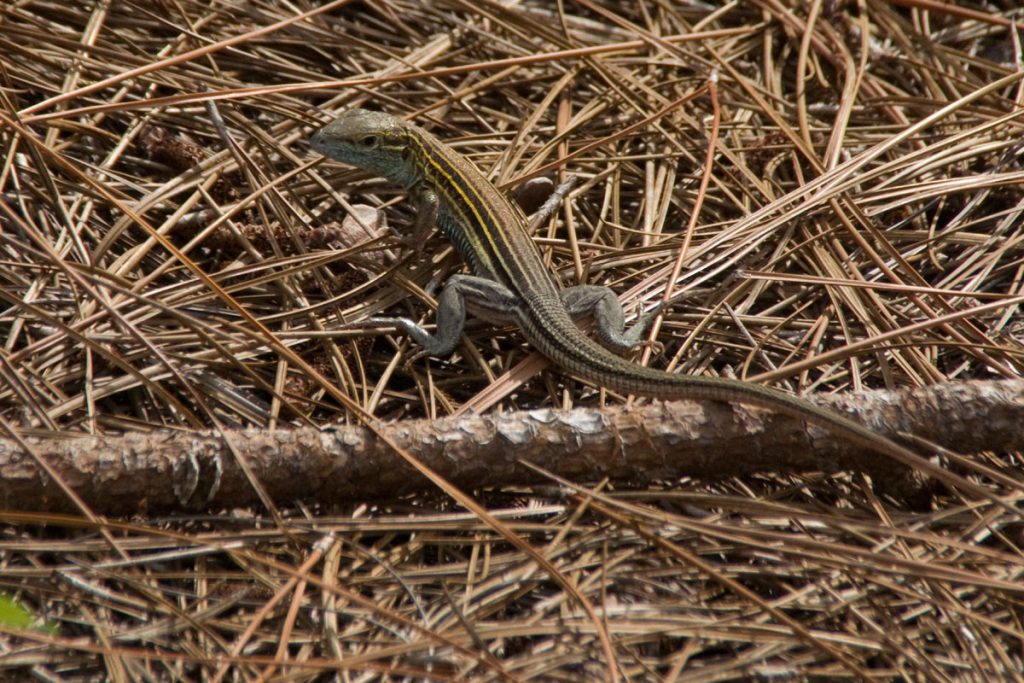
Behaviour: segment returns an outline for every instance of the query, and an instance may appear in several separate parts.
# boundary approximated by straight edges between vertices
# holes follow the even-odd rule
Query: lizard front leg
[[[428,355],[440,357],[450,355],[459,343],[464,326],[467,310],[480,317],[493,323],[502,324],[513,322],[517,310],[523,305],[513,292],[501,284],[486,278],[460,274],[449,277],[438,297],[436,332],[432,334],[410,319],[401,317],[375,317],[368,319],[369,323],[396,326],[419,344]]]
[[[411,234],[404,235],[401,239],[404,244],[418,253],[422,250],[430,233],[436,225],[439,211],[439,199],[435,191],[424,184],[416,186],[411,193],[416,210],[416,217]]]
[[[437,222],[439,207],[439,200],[435,192],[429,188],[417,186],[409,192],[416,211],[415,219],[410,233],[405,233],[391,226],[391,231],[401,245],[411,250],[418,256],[422,251],[430,234]]]

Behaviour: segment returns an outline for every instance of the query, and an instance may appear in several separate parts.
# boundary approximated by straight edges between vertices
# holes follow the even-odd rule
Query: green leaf
[[[57,633],[56,624],[48,623],[38,618],[26,609],[19,603],[8,595],[0,592],[0,627],[15,630],[33,630],[46,632],[52,635]]]

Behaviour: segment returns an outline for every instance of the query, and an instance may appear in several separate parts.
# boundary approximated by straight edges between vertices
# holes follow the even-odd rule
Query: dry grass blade
[[[592,406],[620,399],[548,369],[513,330],[473,321],[455,357],[408,363],[410,344],[358,334],[348,324],[386,311],[428,317],[439,284],[462,265],[441,239],[412,260],[382,227],[411,225],[410,205],[396,188],[313,156],[305,140],[331,113],[354,105],[381,108],[428,126],[510,191],[537,175],[542,188],[576,175],[535,233],[558,281],[608,284],[632,307],[670,298],[649,364],[690,373],[735,374],[805,392],[907,387],[1022,374],[1024,286],[1024,62],[1019,17],[992,4],[905,0],[898,3],[618,3],[335,1],[296,10],[287,3],[66,3],[26,0],[0,7],[0,421],[29,460],[0,463],[47,473],[70,516],[7,510],[0,542],[0,607],[36,617],[38,630],[14,628],[0,610],[0,678],[55,680],[739,680],[754,677],[1023,681],[1022,543],[1020,454],[985,451],[943,461],[1007,507],[967,492],[927,491],[919,500],[891,499],[862,473],[761,474],[707,481],[646,481],[639,472],[630,491],[583,471],[568,498],[555,488],[500,488],[465,496],[422,469],[453,498],[432,492],[338,510],[272,498],[251,470],[246,484],[263,506],[154,518],[140,499],[132,522],[104,519],[74,492],[83,482],[59,475],[37,440],[171,430],[327,428],[365,413],[382,422],[496,409]],[[174,484],[198,493],[218,490],[227,471],[200,456]],[[984,418],[964,405],[956,423]]]

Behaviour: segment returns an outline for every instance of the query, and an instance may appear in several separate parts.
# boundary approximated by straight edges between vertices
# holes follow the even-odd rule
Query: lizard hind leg
[[[609,288],[596,285],[578,285],[564,289],[560,293],[562,302],[570,316],[576,319],[592,317],[595,323],[598,338],[607,347],[622,354],[635,348],[643,343],[643,337],[662,308],[660,303],[648,311],[640,315],[632,327],[626,329],[624,311],[615,293]]]

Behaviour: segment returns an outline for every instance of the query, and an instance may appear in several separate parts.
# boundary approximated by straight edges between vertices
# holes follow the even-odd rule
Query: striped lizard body
[[[943,471],[906,448],[834,412],[778,390],[731,379],[676,374],[633,364],[605,347],[624,350],[637,345],[656,311],[647,312],[630,330],[625,330],[623,311],[611,289],[585,285],[559,290],[527,230],[525,215],[485,178],[473,163],[423,129],[384,113],[355,109],[342,114],[310,139],[314,150],[384,177],[408,190],[419,208],[413,239],[420,244],[436,223],[454,245],[474,275],[452,275],[439,295],[436,332],[432,334],[406,318],[373,319],[398,326],[434,356],[450,355],[459,342],[467,310],[493,322],[515,322],[533,346],[567,372],[619,392],[668,399],[690,399],[740,403],[761,407],[813,423],[859,445],[925,469],[945,480]],[[603,346],[582,332],[574,318],[592,314]]]

